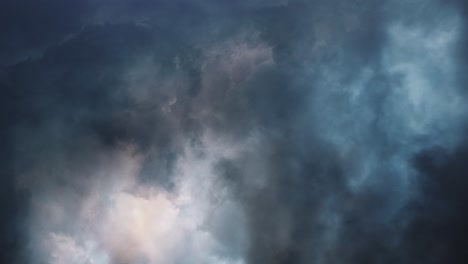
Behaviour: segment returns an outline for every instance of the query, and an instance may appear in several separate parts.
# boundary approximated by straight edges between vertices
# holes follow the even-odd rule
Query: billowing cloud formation
[[[136,154],[132,146],[125,148],[110,159],[114,161],[91,176],[96,179],[85,196],[77,201],[67,201],[60,200],[69,195],[61,193],[47,196],[46,201],[40,201],[34,206],[37,210],[34,219],[36,225],[34,234],[40,247],[37,258],[43,258],[48,263],[170,263],[185,262],[208,263],[239,263],[245,239],[245,232],[242,228],[244,217],[238,203],[230,199],[228,189],[218,188],[212,167],[215,159],[237,154],[236,147],[228,148],[211,141],[205,142],[206,154],[201,156],[192,148],[185,149],[185,155],[175,167],[176,181],[175,187],[170,194],[163,189],[139,184],[136,177],[142,165],[142,157]],[[230,230],[216,230],[230,222],[236,225]],[[74,206],[76,211],[71,215],[68,206]],[[109,174],[110,179],[98,173]]]
[[[2,263],[164,263],[224,263],[228,264],[277,263],[466,263],[466,240],[467,135],[466,49],[468,9],[464,1],[424,1],[316,0],[265,1],[157,0],[82,1],[74,3],[23,0],[1,2],[0,67],[1,176],[0,198]]]

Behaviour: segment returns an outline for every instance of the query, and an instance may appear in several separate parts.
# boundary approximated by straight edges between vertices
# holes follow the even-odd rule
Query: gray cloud
[[[466,145],[465,37],[466,8],[462,2],[420,1],[239,1],[231,3],[215,1],[86,1],[69,6],[62,3],[1,3],[11,15],[4,16],[3,50],[0,54],[1,111],[2,173],[4,181],[0,202],[2,239],[2,261],[6,263],[442,263],[464,263],[464,201]]]

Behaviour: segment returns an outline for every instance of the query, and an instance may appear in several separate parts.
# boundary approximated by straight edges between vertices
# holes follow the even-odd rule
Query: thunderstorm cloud
[[[468,2],[461,0],[134,0],[0,0],[0,263],[15,264],[392,264],[468,264]]]

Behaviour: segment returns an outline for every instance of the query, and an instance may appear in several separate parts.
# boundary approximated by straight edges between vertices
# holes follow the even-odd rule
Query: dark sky
[[[252,0],[223,1],[207,0],[0,0],[0,263],[65,264],[406,264],[468,264],[468,2],[461,0]]]

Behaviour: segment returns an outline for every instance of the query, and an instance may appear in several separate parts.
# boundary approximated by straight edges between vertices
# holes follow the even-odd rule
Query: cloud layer
[[[75,3],[21,0],[0,3],[0,72],[1,176],[0,199],[1,263],[86,263],[107,264],[144,263],[214,263],[237,264],[266,263],[466,263],[466,201],[468,145],[467,130],[466,50],[468,9],[464,1],[343,1],[235,1],[231,3],[207,0],[80,1]]]

